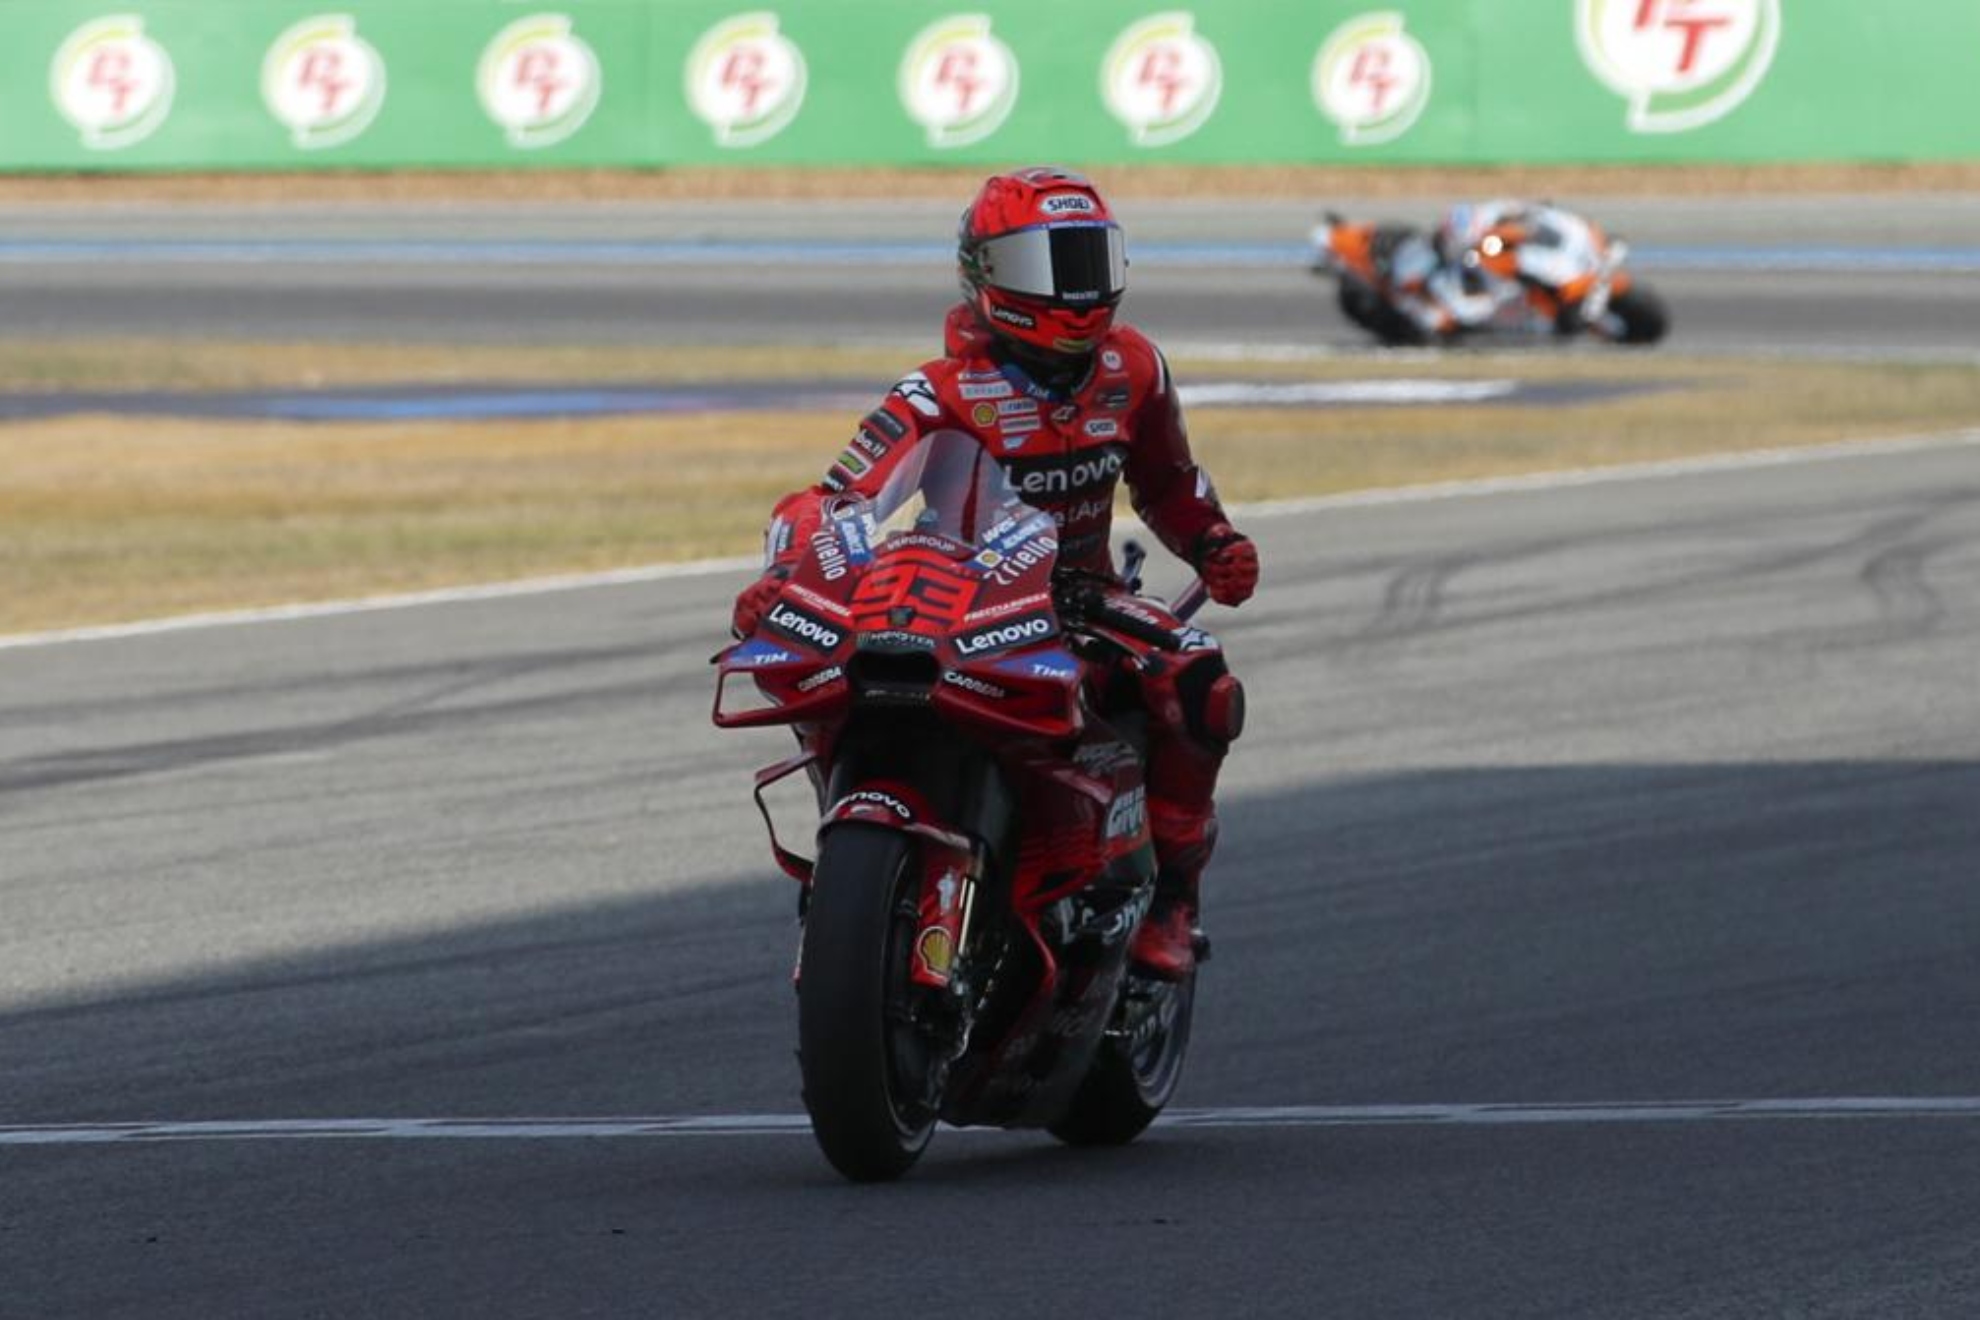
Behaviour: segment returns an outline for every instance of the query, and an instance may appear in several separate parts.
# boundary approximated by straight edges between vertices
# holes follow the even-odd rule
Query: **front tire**
[[[1072,1146],[1119,1146],[1131,1142],[1152,1123],[1173,1096],[1181,1076],[1192,1021],[1196,974],[1193,970],[1184,980],[1172,983],[1130,978],[1120,1032],[1109,1031],[1065,1113],[1049,1129],[1054,1136]]]
[[[1638,282],[1611,300],[1607,318],[1612,328],[1611,339],[1624,345],[1647,346],[1661,341],[1668,333],[1670,320],[1668,310],[1662,299],[1648,285]]]
[[[918,911],[917,849],[909,835],[847,823],[830,830],[820,846],[802,939],[799,984],[799,1055],[805,1101],[816,1140],[832,1166],[852,1181],[870,1182],[896,1179],[914,1164],[929,1141],[937,1120],[939,1097],[930,1093],[938,1062],[932,1041],[913,1019],[910,965]]]
[[[1357,280],[1343,277],[1336,294],[1342,314],[1353,323],[1376,337],[1385,347],[1420,347],[1429,344],[1429,338],[1419,326],[1392,306],[1375,290]]]

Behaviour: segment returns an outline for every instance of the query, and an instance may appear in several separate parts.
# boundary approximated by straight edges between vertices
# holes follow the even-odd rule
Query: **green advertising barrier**
[[[1980,158],[1980,4],[1894,0],[1435,0],[1367,7],[1352,0],[1238,0],[1178,9],[1127,0],[1006,0],[974,10],[903,0],[794,0],[757,10],[708,0],[584,0],[545,10],[507,0],[357,0],[322,11],[297,0],[0,0],[0,169],[17,171],[431,166],[991,163],[1015,161],[1260,163],[1916,160]]]

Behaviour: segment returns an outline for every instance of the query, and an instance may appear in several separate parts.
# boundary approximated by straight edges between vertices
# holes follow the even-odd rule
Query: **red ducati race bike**
[[[1057,528],[1051,516],[1019,501],[996,462],[971,439],[935,437],[874,505],[852,498],[834,506],[756,631],[720,654],[714,721],[723,728],[790,725],[800,741],[797,755],[757,772],[756,793],[779,865],[800,882],[803,931],[796,979],[802,1090],[815,1136],[829,1162],[854,1181],[894,1179],[915,1164],[938,1123],[1042,1128],[1075,1145],[1126,1144],[1155,1119],[1176,1089],[1188,1040],[1195,980],[1157,981],[1130,967],[1127,948],[1153,897],[1154,865],[1145,804],[1143,715],[1107,697],[1104,677],[1122,664],[1152,666],[1201,638],[1102,590],[1102,579],[1054,581]],[[763,793],[773,782],[807,774],[821,809],[815,861],[782,845]],[[873,515],[899,500],[901,512],[881,526]]]

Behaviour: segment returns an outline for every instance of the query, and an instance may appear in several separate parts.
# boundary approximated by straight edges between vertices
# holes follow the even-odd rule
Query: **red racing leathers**
[[[1047,391],[1017,366],[992,356],[992,339],[966,304],[949,313],[943,355],[904,377],[863,421],[822,482],[780,500],[766,534],[766,557],[772,570],[794,561],[822,522],[825,501],[848,491],[877,501],[907,454],[939,432],[963,432],[997,457],[1026,501],[1053,514],[1060,524],[1059,563],[1064,567],[1115,577],[1109,541],[1116,484],[1125,478],[1134,510],[1166,547],[1194,566],[1234,537],[1209,479],[1192,458],[1175,388],[1159,350],[1134,328],[1118,323],[1099,340],[1084,378],[1065,391]],[[1242,695],[1214,640],[1200,630],[1186,629],[1187,649],[1114,674],[1112,681],[1139,685],[1133,694],[1151,715],[1148,813],[1163,879],[1157,893],[1183,900],[1193,921],[1197,881],[1215,842],[1213,791],[1224,753],[1242,726]],[[1160,624],[1184,629],[1168,612],[1146,601],[1133,602]],[[1255,579],[1255,555],[1247,540],[1241,548]]]

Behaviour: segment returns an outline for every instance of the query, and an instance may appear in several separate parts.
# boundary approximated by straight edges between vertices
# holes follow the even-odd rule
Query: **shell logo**
[[[1717,121],[1741,105],[1763,81],[1772,64],[1782,30],[1781,0],[1576,0],[1576,35],[1584,63],[1603,83],[1629,100],[1627,127],[1635,133],[1683,132]]]
[[[278,37],[264,57],[261,76],[262,97],[272,115],[290,131],[294,146],[307,150],[330,148],[350,141],[362,134],[377,116],[386,96],[386,68],[377,50],[357,34],[355,20],[350,15],[318,15],[294,24]]]
[[[50,65],[50,92],[57,110],[81,133],[83,145],[90,150],[118,150],[150,137],[169,115],[176,86],[175,66],[166,50],[145,34],[141,16],[117,15],[96,19],[75,29],[59,47]]]
[[[1129,131],[1134,146],[1157,147],[1180,141],[1197,131],[1214,111],[1222,92],[1221,63],[1214,45],[1197,33],[1192,13],[1178,11],[1154,15],[1132,24],[1117,37],[1102,60],[1101,91],[1107,108]]]
[[[574,32],[573,19],[561,13],[543,13],[522,18],[504,27],[486,46],[477,65],[476,88],[483,110],[504,133],[510,146],[527,151],[547,147],[568,139],[587,123],[602,97],[603,77],[595,50]]]
[[[906,111],[925,130],[928,146],[940,149],[966,145],[986,139],[1005,123],[1018,99],[1020,67],[1008,45],[992,33],[990,16],[979,14],[947,16],[923,29],[908,46],[898,72],[899,96]]]
[[[703,34],[689,54],[685,74],[687,98],[694,113],[712,127],[717,145],[733,148],[754,147],[781,132],[798,114],[806,91],[807,67],[801,50],[779,31],[779,18],[772,12],[755,12],[728,18]]]
[[[1363,13],[1336,28],[1318,50],[1311,71],[1311,90],[1317,108],[1340,128],[1340,140],[1348,147],[1390,142],[1406,133],[1416,122],[1429,102],[1432,88],[1432,61],[1422,44],[1405,30],[1405,16],[1397,11]]]

